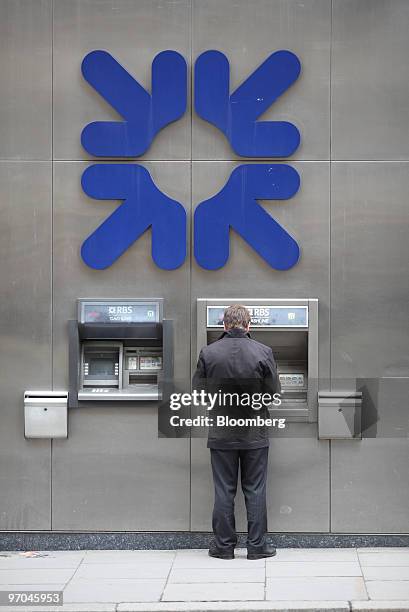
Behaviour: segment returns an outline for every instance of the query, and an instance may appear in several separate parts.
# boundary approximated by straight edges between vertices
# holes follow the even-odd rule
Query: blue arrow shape
[[[229,258],[230,236],[230,227],[234,230],[273,268],[279,270],[287,270],[296,264],[300,255],[299,246],[292,236],[257,203],[256,199],[283,200],[291,198],[299,189],[300,177],[294,168],[285,164],[246,164],[234,169],[222,190],[214,196],[198,205],[194,215],[194,252],[197,263],[205,269],[212,270],[223,267]]]
[[[154,183],[149,173],[143,166],[134,164],[94,164],[84,171],[81,181],[84,192],[92,198],[104,200],[124,200],[120,205],[84,242],[81,249],[82,260],[90,267],[96,269],[104,269],[110,266],[151,226],[152,232],[152,258],[158,267],[168,270],[174,269],[182,265],[186,257],[186,212],[183,206],[160,191]]]
[[[145,153],[158,132],[169,123],[177,120],[185,113],[187,94],[187,68],[186,61],[179,53],[169,50],[159,53],[154,59],[152,65],[152,93],[150,94],[123,68],[111,54],[102,50],[95,50],[84,57],[82,64],[82,74],[91,86],[123,117],[124,121],[99,121],[88,124],[81,133],[81,144],[87,152],[98,157],[136,157]]]
[[[300,135],[298,130],[292,123],[279,121],[257,121],[258,117],[268,109],[298,78],[301,68],[300,61],[294,53],[284,50],[273,52],[230,96],[230,68],[228,59],[223,53],[210,49],[199,56],[195,64],[195,109],[199,116],[215,126],[223,132],[237,154],[246,157],[287,157],[294,153],[300,142]]]

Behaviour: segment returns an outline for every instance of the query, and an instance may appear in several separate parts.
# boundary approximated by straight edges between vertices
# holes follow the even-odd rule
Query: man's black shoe
[[[220,550],[219,548],[215,547],[210,547],[208,552],[209,556],[226,560],[230,560],[235,558],[234,555],[234,549],[230,550]]]
[[[249,560],[255,560],[273,556],[276,555],[276,550],[270,542],[266,542],[263,546],[257,549],[257,548],[252,549],[248,549],[247,558]]]

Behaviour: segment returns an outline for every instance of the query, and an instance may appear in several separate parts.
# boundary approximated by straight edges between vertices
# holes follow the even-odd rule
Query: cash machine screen
[[[88,371],[91,376],[97,375],[98,376],[115,376],[115,363],[113,358],[94,358],[89,359],[89,367]]]
[[[98,386],[117,386],[118,382],[119,371],[120,349],[117,345],[113,346],[98,347],[95,342],[89,344],[85,344],[83,348],[83,385],[92,387],[95,383]]]

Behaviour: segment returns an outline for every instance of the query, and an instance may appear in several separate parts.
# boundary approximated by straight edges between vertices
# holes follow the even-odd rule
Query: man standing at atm
[[[237,419],[253,419],[259,415],[264,419],[269,419],[268,407],[264,406],[257,410],[247,402],[243,402],[237,399],[266,393],[272,396],[281,390],[273,353],[271,348],[252,339],[249,332],[251,316],[247,308],[239,303],[226,308],[223,319],[224,331],[219,339],[201,350],[193,380],[193,388],[216,394],[222,399],[215,405],[210,414],[213,424],[209,429],[207,446],[210,450],[215,496],[212,522],[214,541],[209,550],[209,556],[224,559],[233,559],[237,538],[235,527],[234,502],[237,489],[239,465],[241,476],[241,484],[245,499],[248,525],[247,548],[247,559],[257,559],[274,556],[277,551],[266,538],[267,526],[266,489],[269,442],[267,425],[219,426],[215,425],[217,414]]]

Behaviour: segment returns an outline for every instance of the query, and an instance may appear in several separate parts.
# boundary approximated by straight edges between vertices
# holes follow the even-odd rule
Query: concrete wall
[[[409,3],[403,0],[73,0],[2,0],[0,7],[0,458],[0,530],[210,530],[212,495],[208,453],[204,440],[157,439],[157,410],[146,404],[135,407],[90,407],[71,410],[68,440],[24,440],[22,396],[25,388],[67,388],[67,320],[74,317],[77,297],[164,297],[166,316],[176,320],[176,378],[188,381],[195,350],[195,300],[199,297],[318,297],[320,301],[320,374],[337,386],[345,378],[361,378],[377,416],[376,435],[360,441],[318,441],[316,424],[297,424],[294,437],[273,440],[270,455],[269,498],[270,531],[362,533],[409,533],[408,431],[392,418],[408,409],[409,385],[408,267],[409,109]],[[230,58],[233,89],[275,49],[286,48],[296,52],[302,63],[302,77],[263,117],[293,121],[301,131],[302,143],[292,160],[301,177],[301,189],[291,201],[266,203],[267,210],[298,240],[303,252],[299,264],[285,273],[272,270],[237,236],[232,236],[230,262],[220,271],[204,271],[189,257],[180,269],[168,272],[158,269],[150,259],[150,238],[147,233],[107,271],[94,271],[82,264],[78,251],[83,240],[118,203],[91,200],[81,192],[80,177],[90,158],[80,146],[80,131],[89,121],[115,119],[117,114],[81,78],[80,62],[93,49],[107,49],[148,89],[152,57],[165,48],[179,51],[191,65],[202,51],[213,48],[223,51]],[[221,133],[197,117],[190,107],[184,118],[163,130],[142,159],[160,188],[185,206],[189,216],[197,203],[220,190],[238,160]],[[245,529],[243,504],[238,503],[239,527]]]

